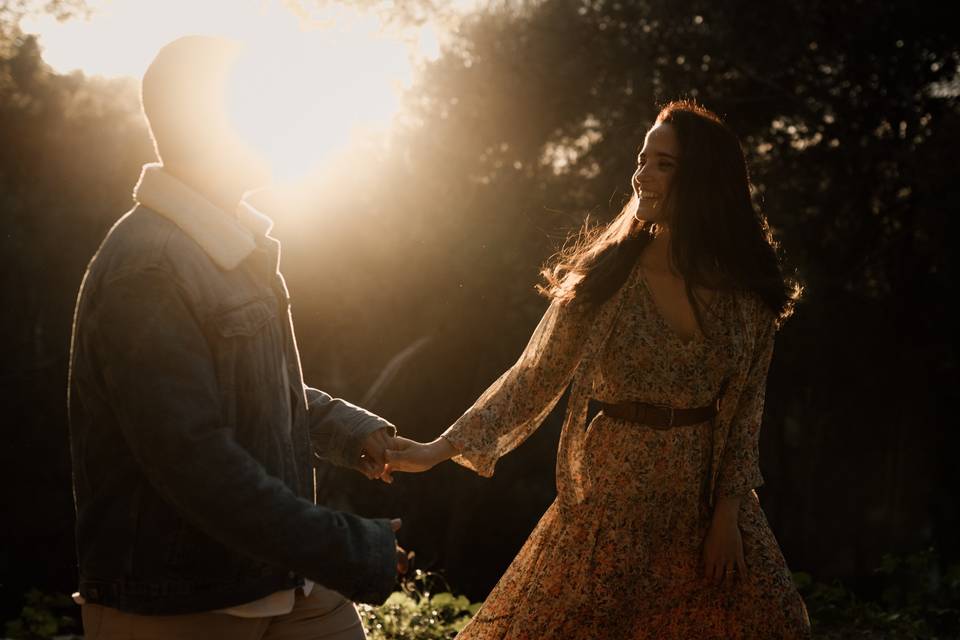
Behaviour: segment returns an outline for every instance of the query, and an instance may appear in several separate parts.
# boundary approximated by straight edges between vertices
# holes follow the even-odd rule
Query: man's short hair
[[[240,43],[225,38],[208,36],[185,36],[162,47],[143,75],[141,86],[141,105],[149,126],[157,155],[165,165],[179,164],[189,160],[198,150],[213,142],[209,132],[222,130],[227,114],[225,107],[227,83],[231,69],[241,50]]]

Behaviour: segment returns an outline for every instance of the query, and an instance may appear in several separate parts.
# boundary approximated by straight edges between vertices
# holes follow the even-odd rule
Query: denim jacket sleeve
[[[395,539],[387,519],[367,519],[321,507],[297,496],[285,483],[267,473],[261,463],[235,441],[232,426],[224,423],[211,349],[175,278],[161,267],[145,267],[117,275],[99,289],[94,305],[92,340],[108,400],[115,409],[124,440],[147,481],[188,521],[221,543],[256,559],[299,573],[356,601],[381,602],[395,584]]]
[[[369,435],[382,428],[386,428],[391,436],[396,435],[396,428],[388,421],[366,410],[341,399],[332,398],[329,394],[311,387],[306,387],[309,427],[316,455],[337,465],[357,469],[359,464],[363,440]]]

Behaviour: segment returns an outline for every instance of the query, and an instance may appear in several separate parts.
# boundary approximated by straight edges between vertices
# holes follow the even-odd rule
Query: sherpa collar
[[[207,254],[223,269],[231,270],[238,266],[256,247],[256,238],[265,236],[273,226],[272,220],[245,202],[240,202],[235,217],[229,214],[168,172],[158,163],[151,163],[144,166],[133,194],[136,202],[157,212],[174,223],[202,247]]]

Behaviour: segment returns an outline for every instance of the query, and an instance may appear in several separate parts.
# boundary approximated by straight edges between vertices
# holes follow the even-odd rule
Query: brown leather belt
[[[714,418],[718,411],[717,402],[709,406],[693,408],[677,408],[640,402],[625,402],[610,404],[597,401],[597,406],[605,415],[659,429],[666,429],[678,426],[688,426],[705,422]]]

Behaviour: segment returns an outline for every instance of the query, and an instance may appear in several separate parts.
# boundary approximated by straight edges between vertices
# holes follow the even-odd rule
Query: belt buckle
[[[673,428],[675,421],[675,409],[673,406],[664,404],[662,405],[654,405],[659,408],[664,409],[669,411],[669,419],[668,424],[666,428]]]

